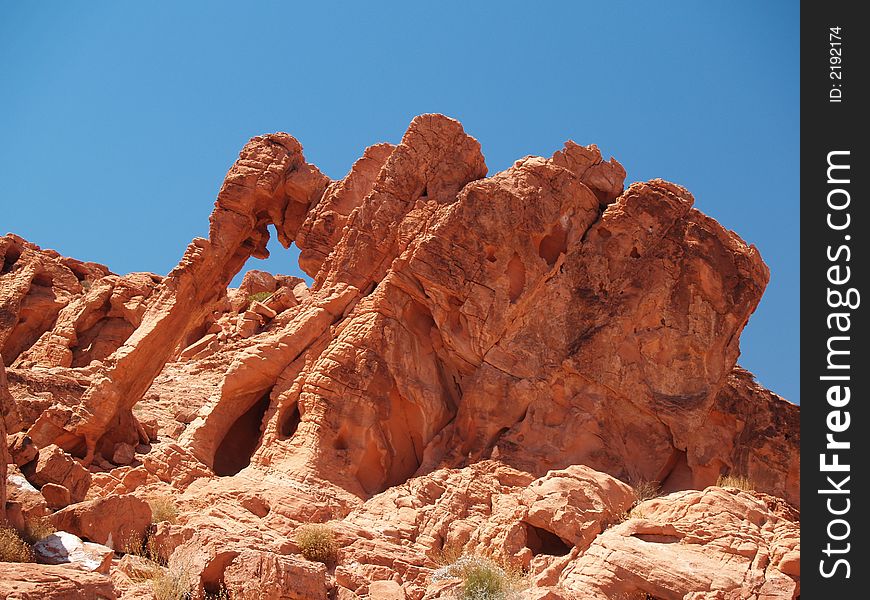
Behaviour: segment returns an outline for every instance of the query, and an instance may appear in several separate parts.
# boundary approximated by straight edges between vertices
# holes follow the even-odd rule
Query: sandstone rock
[[[152,579],[160,569],[158,564],[146,558],[132,554],[125,554],[119,561],[116,568],[132,580],[143,580]]]
[[[57,529],[70,532],[94,542],[106,545],[114,549],[123,549],[125,545],[140,543],[145,539],[146,529],[151,521],[151,509],[147,502],[132,495],[121,495],[99,498],[69,506],[51,515],[50,521]]]
[[[34,460],[38,455],[38,449],[33,443],[30,437],[22,432],[20,432],[7,437],[8,450],[11,457],[11,461],[20,467]]]
[[[149,299],[161,278],[151,273],[133,273],[122,277],[110,275],[93,282],[83,294],[73,299],[60,311],[52,328],[44,333],[14,364],[18,367],[29,367],[34,365],[76,367],[84,367],[94,361],[103,360],[122,345],[140,323]]]
[[[7,477],[7,466],[11,459],[7,445],[7,432],[5,419],[12,405],[12,399],[9,393],[6,380],[5,367],[2,360],[2,355],[0,355],[0,524],[6,523],[6,509],[7,493],[6,489]]]
[[[159,426],[158,420],[152,417],[144,420],[140,419],[140,422],[144,431],[148,438],[148,442],[153,442],[158,440]]]
[[[60,509],[69,505],[71,501],[70,491],[64,486],[52,483],[47,483],[41,487],[40,492],[45,499],[48,507],[54,510]]]
[[[276,311],[270,308],[264,304],[260,302],[251,302],[250,310],[255,313],[263,317],[267,320],[271,320],[277,315]]]
[[[24,471],[29,480],[38,487],[48,483],[53,483],[61,485],[69,490],[73,502],[79,502],[83,500],[91,483],[91,474],[72,457],[57,446],[51,445],[41,449],[37,461],[33,464],[27,465]]]
[[[606,599],[622,594],[646,594],[665,599],[691,597],[753,597],[794,598],[799,596],[799,577],[781,571],[779,565],[790,564],[786,558],[799,548],[800,528],[794,511],[783,507],[768,495],[715,488],[699,491],[685,491],[645,502],[633,510],[630,518],[599,536],[588,550],[562,572],[559,582],[569,590],[584,590],[584,597]]]
[[[373,581],[368,587],[368,593],[370,598],[376,598],[380,600],[406,600],[407,598],[402,587],[394,581],[390,580]]]
[[[124,443],[120,443],[115,446],[115,449],[112,458],[112,462],[117,465],[129,465],[135,458],[135,449],[130,444]]]
[[[91,263],[64,261],[56,252],[44,250],[12,234],[0,237],[0,319],[0,352],[6,365],[10,365],[45,332],[51,328],[61,310],[75,297],[83,292],[82,282],[90,283],[108,273],[107,268]]]
[[[7,476],[4,481],[6,485],[6,506],[9,520],[18,530],[23,530],[27,524],[41,521],[49,512],[49,508],[45,498],[24,476],[16,466],[9,464]]]
[[[229,563],[224,572],[224,582],[232,598],[240,600],[258,600],[264,598],[273,598],[277,600],[326,600],[328,595],[326,566],[320,564],[288,556],[281,556],[272,553],[249,550],[242,552]]]
[[[88,572],[65,565],[54,566],[37,564],[0,563],[0,597],[18,600],[69,600],[73,599],[106,600],[116,600],[117,596],[114,590],[111,579],[98,572]]]
[[[96,543],[84,542],[77,536],[64,531],[58,531],[44,538],[33,545],[33,551],[37,562],[50,565],[58,565],[67,564],[74,565],[82,570],[108,574],[113,554],[111,549]]]
[[[284,133],[252,139],[228,174],[210,219],[209,238],[194,240],[167,278],[101,274],[7,235],[0,289],[0,351],[11,347],[7,428],[26,432],[43,452],[53,443],[92,463],[94,496],[172,494],[178,503],[178,523],[158,523],[149,533],[164,560],[191,573],[204,594],[226,583],[243,596],[281,594],[279,581],[297,579],[339,599],[375,597],[439,598],[455,592],[455,583],[431,581],[438,562],[451,555],[490,555],[529,573],[529,599],[602,598],[627,593],[666,598],[738,597],[793,598],[800,592],[796,512],[770,496],[709,488],[721,474],[747,475],[758,489],[799,505],[799,409],[760,386],[737,365],[740,335],[770,276],[756,249],[695,209],[689,191],[660,179],[624,187],[625,171],[615,159],[605,161],[597,148],[568,142],[550,158],[528,157],[489,177],[480,146],[458,123],[438,114],[416,117],[399,144],[371,146],[342,181],[330,181],[304,160],[299,143]],[[226,287],[250,256],[264,257],[271,223],[285,247],[294,241],[301,251],[300,263],[314,282],[250,270],[237,290]],[[300,558],[294,532],[304,523],[328,523],[338,542],[341,558],[332,575]],[[667,497],[635,507],[630,482],[658,481]],[[140,444],[142,466],[117,468],[101,458]],[[128,574],[114,570],[124,595],[141,594]],[[48,316],[30,329],[37,308]]]

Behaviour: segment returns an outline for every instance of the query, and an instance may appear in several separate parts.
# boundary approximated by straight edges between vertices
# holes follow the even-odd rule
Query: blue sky
[[[715,2],[383,3],[332,3],[329,8],[278,1],[153,3],[103,1],[4,3],[0,21],[0,228],[77,258],[102,262],[118,273],[143,270],[166,274],[177,262],[190,238],[207,233],[207,216],[224,175],[248,137],[269,131],[289,131],[303,143],[307,159],[333,178],[342,177],[368,144],[398,140],[414,115],[437,111],[458,119],[481,142],[491,174],[527,154],[549,155],[567,139],[596,144],[625,164],[629,182],[660,177],[685,185],[696,196],[696,206],[758,247],[772,272],[770,287],[742,337],[741,364],[753,371],[764,385],[799,403],[799,5],[795,2]],[[248,265],[284,273],[298,273],[294,254],[271,242],[273,258]]]

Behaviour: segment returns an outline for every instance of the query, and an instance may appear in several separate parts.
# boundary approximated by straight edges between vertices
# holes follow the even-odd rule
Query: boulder
[[[32,564],[0,563],[0,598],[8,598],[18,600],[68,600],[77,599],[100,600],[116,600],[117,596],[111,579],[100,572],[82,570],[78,568],[72,568],[67,564],[54,565]]]
[[[64,486],[52,483],[47,483],[41,487],[40,491],[46,502],[49,508],[54,510],[61,509],[67,506],[71,503],[71,498],[70,491]]]
[[[280,556],[273,553],[247,550],[238,554],[227,566],[224,572],[224,582],[233,600],[258,600],[264,598],[272,598],[276,600],[326,600],[328,596],[326,569],[324,565],[298,558],[287,556]]]
[[[25,432],[20,432],[7,437],[8,449],[12,460],[16,465],[20,467],[34,460],[38,455],[38,449],[33,443],[30,437]]]
[[[72,502],[81,502],[85,497],[91,482],[91,473],[76,460],[56,445],[50,445],[40,449],[38,459],[33,463],[27,465],[23,472],[36,487],[51,483],[57,484],[69,489]]]
[[[107,574],[114,554],[111,548],[96,543],[86,542],[77,536],[64,531],[58,531],[33,544],[34,557],[37,563],[52,565],[73,565],[82,570]]]
[[[122,551],[128,546],[142,543],[145,538],[146,529],[151,522],[151,509],[147,502],[129,494],[127,495],[114,495],[78,503],[56,512],[50,518],[51,523],[58,529],[70,532],[94,542]]]
[[[129,465],[135,458],[135,450],[131,444],[130,444],[124,442],[116,444],[112,457],[112,462],[117,465]]]

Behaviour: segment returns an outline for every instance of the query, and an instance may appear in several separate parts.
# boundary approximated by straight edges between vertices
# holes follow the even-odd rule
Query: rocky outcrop
[[[52,250],[45,250],[12,234],[0,237],[0,317],[0,352],[6,365],[10,365],[45,332],[53,327],[61,310],[95,281],[109,274],[108,268],[94,263],[87,263],[64,257]]]
[[[11,235],[1,239],[5,267],[0,278],[0,349],[11,349],[7,423],[26,481],[16,515],[50,513],[53,523],[95,542],[114,544],[128,512],[171,571],[183,569],[200,595],[226,588],[240,597],[435,598],[451,594],[457,582],[432,577],[441,562],[452,556],[487,555],[529,574],[528,598],[614,597],[619,594],[674,598],[752,597],[793,598],[799,594],[797,515],[799,500],[798,408],[759,386],[737,363],[740,333],[760,299],[770,275],[757,250],[697,210],[688,190],[660,179],[624,186],[626,172],[615,159],[604,160],[597,147],[568,142],[550,158],[526,157],[489,177],[480,146],[457,122],[436,114],[416,117],[399,143],[371,146],[342,180],[331,181],[305,160],[300,143],[285,133],[253,138],[230,170],[211,213],[208,239],[195,239],[169,276],[117,275],[54,255]],[[270,225],[283,245],[298,245],[301,265],[314,281],[250,270],[238,288],[226,288],[249,257],[265,257]],[[324,566],[304,560],[294,532],[307,522],[328,522],[338,541],[337,563]],[[750,493],[713,487],[722,475],[744,476],[759,491]],[[636,506],[634,487],[658,487],[665,497]],[[147,502],[173,507],[151,527]],[[126,590],[137,588],[130,575],[115,568],[112,576]],[[662,574],[657,555],[689,566]],[[26,440],[40,452],[27,460]]]
[[[7,469],[7,465],[12,462],[12,457],[7,448],[7,439],[6,416],[10,411],[13,402],[8,390],[4,365],[0,362],[0,526],[6,522],[6,501],[7,495],[6,491]]]
[[[583,590],[581,598],[606,600],[611,598],[644,594],[667,600],[727,598],[797,598],[800,594],[800,529],[796,514],[781,502],[769,496],[732,489],[709,488],[703,491],[686,491],[646,502],[636,507],[628,520],[599,536],[588,550],[562,573],[559,582],[563,590]],[[566,591],[556,598],[574,598],[579,597]]]
[[[63,565],[52,565],[0,563],[0,597],[18,600],[69,600],[73,598],[86,598],[96,600],[113,600],[117,598],[111,579],[100,573],[83,571]]]
[[[103,277],[90,285],[81,296],[76,297],[60,311],[52,328],[41,335],[34,345],[21,354],[14,364],[21,369],[37,365],[71,367],[84,367],[95,361],[103,361],[122,345],[140,324],[149,299],[161,278],[155,275],[146,273],[134,273],[123,277],[111,275]]]

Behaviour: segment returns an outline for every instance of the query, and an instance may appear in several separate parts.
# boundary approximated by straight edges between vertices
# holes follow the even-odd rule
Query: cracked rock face
[[[341,180],[333,182],[304,160],[301,144],[285,133],[252,138],[228,174],[211,214],[208,239],[194,239],[172,273],[113,275],[103,266],[66,259],[12,235],[0,238],[0,352],[9,368],[4,422],[16,441],[79,459],[92,475],[87,500],[126,495],[173,506],[173,515],[147,530],[169,568],[193,571],[192,586],[203,595],[225,586],[242,597],[447,598],[459,583],[431,577],[447,554],[488,555],[527,573],[527,598],[636,598],[793,598],[799,595],[798,536],[799,460],[798,408],[759,386],[737,363],[740,333],[760,299],[770,275],[757,250],[694,208],[690,192],[659,179],[625,186],[626,170],[614,159],[604,160],[597,148],[568,142],[550,158],[526,157],[490,177],[479,145],[457,122],[439,114],[416,117],[399,143],[372,145]],[[226,288],[250,257],[265,257],[270,224],[285,247],[295,242],[311,282],[251,270],[238,290]],[[336,564],[307,564],[294,537],[299,524],[329,521],[339,547]],[[751,493],[714,487],[722,474],[747,477],[757,491]],[[641,482],[655,482],[664,496],[632,508]],[[124,574],[113,576],[120,597],[139,597],[139,585]]]

